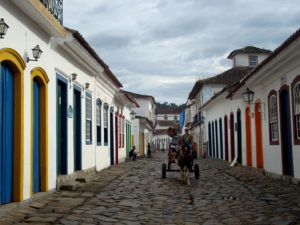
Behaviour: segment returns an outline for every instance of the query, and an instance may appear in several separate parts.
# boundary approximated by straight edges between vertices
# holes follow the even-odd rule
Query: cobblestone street
[[[167,173],[167,179],[161,179],[161,163],[166,160],[167,152],[157,152],[152,159],[143,158],[133,162],[128,162],[100,171],[94,181],[83,184],[75,191],[62,191],[47,195],[37,200],[33,201],[27,206],[16,209],[0,218],[0,225],[20,224],[61,224],[70,225],[83,224],[87,225],[98,224],[126,224],[130,225],[145,224],[183,224],[187,225],[202,224],[208,225],[227,224],[276,224],[280,225],[291,224],[300,224],[300,187],[284,181],[269,178],[256,170],[242,167],[229,167],[224,161],[208,160],[202,160],[197,162],[200,166],[200,179],[196,180],[193,173],[190,187],[181,183],[179,173]]]

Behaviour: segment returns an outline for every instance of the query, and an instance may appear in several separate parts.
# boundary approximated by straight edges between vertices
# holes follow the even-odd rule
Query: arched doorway
[[[47,83],[48,85],[49,80],[44,70],[40,68],[36,68],[31,71],[32,85],[32,124],[32,142],[31,146],[32,152],[32,161],[31,172],[32,176],[31,183],[31,193],[34,193],[43,191],[47,191],[48,185],[48,88]]]
[[[263,154],[262,135],[262,121],[261,104],[259,100],[258,102],[256,102],[254,107],[255,113],[255,122],[256,140],[256,160],[257,168],[263,168]]]
[[[246,135],[246,146],[247,166],[252,166],[252,148],[251,131],[251,125],[250,108],[248,105],[245,110],[245,117]]]
[[[294,176],[293,161],[292,145],[291,132],[290,106],[289,99],[289,91],[288,86],[284,86],[280,89],[279,94],[280,113],[281,135],[281,147],[282,163],[282,167],[283,175],[285,175]]]
[[[26,66],[21,56],[15,50],[6,48],[0,50],[0,90],[2,94],[0,96],[0,172],[0,205],[15,201],[21,201],[23,198],[23,160],[24,132],[24,84],[23,72]]]

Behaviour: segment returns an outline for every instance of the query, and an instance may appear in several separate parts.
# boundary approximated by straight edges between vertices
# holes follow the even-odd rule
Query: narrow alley
[[[74,225],[81,224],[86,225],[101,224],[105,225],[114,224],[128,224],[132,225],[145,224],[183,224],[187,225],[200,224],[210,225],[225,224],[300,224],[300,187],[281,180],[276,180],[265,176],[256,169],[237,166],[232,168],[224,161],[204,159],[196,162],[200,165],[200,179],[196,180],[193,173],[190,187],[180,182],[180,174],[167,172],[166,180],[161,178],[161,165],[166,159],[167,152],[156,152],[152,159],[144,158],[114,166],[97,173],[95,179],[90,182],[82,184],[74,191],[59,191],[32,201],[28,205],[16,209],[0,218],[0,225],[23,224],[37,224],[41,225],[54,224]]]

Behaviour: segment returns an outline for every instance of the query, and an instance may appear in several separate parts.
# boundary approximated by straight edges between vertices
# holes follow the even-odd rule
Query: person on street
[[[147,145],[147,157],[150,158],[151,158],[151,146],[149,142]]]
[[[179,154],[179,149],[181,142],[181,137],[178,133],[177,135],[177,129],[172,127],[169,127],[167,131],[168,134],[171,138],[171,140],[169,144],[168,158],[169,160],[168,165],[168,169],[170,169],[170,166],[172,162],[178,163],[177,158]]]
[[[137,153],[135,151],[135,146],[133,146],[129,153],[129,156],[132,161],[135,161],[137,156]]]
[[[193,137],[190,133],[189,135],[189,129],[187,128],[185,128],[185,133],[182,137],[183,144],[189,148],[190,149],[192,149]]]

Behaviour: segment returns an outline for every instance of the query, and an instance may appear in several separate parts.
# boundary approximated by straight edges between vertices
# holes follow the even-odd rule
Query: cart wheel
[[[197,164],[195,164],[194,167],[195,178],[198,179],[199,179],[200,172],[199,169],[199,165]]]
[[[166,169],[167,167],[165,163],[163,163],[162,166],[162,178],[166,178]]]

